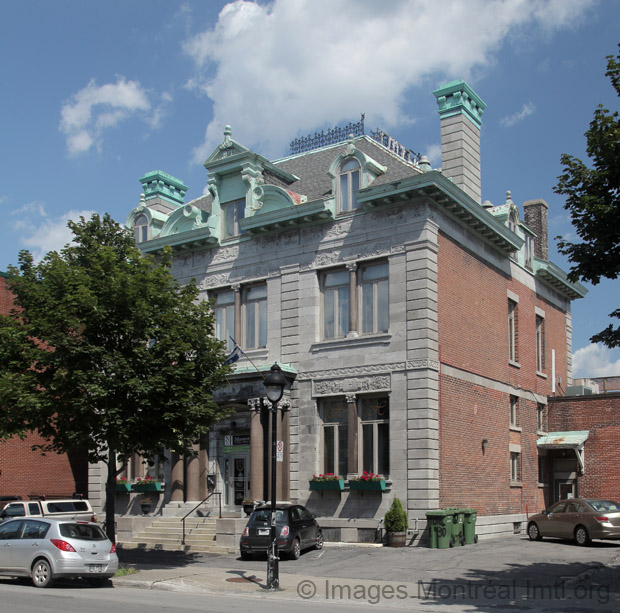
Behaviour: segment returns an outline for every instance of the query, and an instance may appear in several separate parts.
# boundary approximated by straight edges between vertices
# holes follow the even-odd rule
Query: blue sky
[[[224,125],[231,124],[235,140],[272,159],[286,155],[292,138],[356,120],[365,112],[367,130],[378,126],[409,148],[429,156],[434,167],[440,167],[439,122],[433,89],[450,80],[464,77],[487,104],[482,127],[482,199],[502,204],[508,189],[519,206],[526,200],[543,197],[549,204],[550,259],[566,270],[569,263],[557,253],[553,236],[575,236],[561,198],[554,194],[562,152],[585,157],[585,132],[599,102],[618,110],[618,99],[605,75],[605,55],[616,54],[620,36],[620,3],[616,0],[388,0],[284,0],[253,2],[146,0],[37,0],[0,2],[1,37],[0,212],[0,271],[17,262],[19,249],[30,249],[37,258],[69,241],[66,219],[108,211],[120,223],[139,202],[141,176],[157,168],[182,179],[189,188],[186,201],[202,195],[207,177],[202,162],[223,137]],[[620,305],[620,281],[604,281],[573,305],[575,376],[620,375],[620,352],[589,344],[589,337],[610,323],[607,315]]]

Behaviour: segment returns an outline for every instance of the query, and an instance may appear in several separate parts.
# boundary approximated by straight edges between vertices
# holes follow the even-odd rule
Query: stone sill
[[[350,336],[343,338],[326,340],[317,342],[311,345],[310,351],[314,353],[322,351],[327,351],[337,349],[356,347],[362,347],[368,345],[373,345],[382,344],[387,345],[391,342],[392,336],[390,333],[384,333],[380,334],[368,334],[357,336]]]

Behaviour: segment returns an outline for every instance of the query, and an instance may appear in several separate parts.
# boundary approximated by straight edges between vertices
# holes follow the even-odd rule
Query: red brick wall
[[[584,475],[578,477],[578,495],[585,497],[604,497],[620,501],[620,479],[617,474],[620,463],[620,392],[588,396],[570,397],[557,397],[549,400],[549,431],[589,430],[589,436],[584,445],[584,460],[585,468]]]
[[[544,300],[533,291],[455,243],[445,235],[440,235],[438,258],[438,308],[440,359],[441,363],[519,390],[519,429],[510,429],[509,416],[510,394],[440,374],[440,506],[464,506],[476,508],[481,514],[503,514],[537,511],[545,506],[546,490],[538,486],[537,405],[533,392],[545,398],[551,393],[551,348],[556,352],[556,375],[566,382],[566,320],[564,312]],[[508,363],[508,289],[518,296],[518,368]],[[546,377],[538,375],[536,369],[536,306],[545,313]],[[510,443],[521,446],[521,487],[510,486]],[[482,453],[482,439],[488,439],[486,454]]]
[[[80,454],[73,455],[48,453],[44,455],[39,451],[32,451],[32,445],[43,442],[39,436],[30,434],[23,441],[17,437],[0,442],[0,496],[19,495],[26,499],[30,494],[57,495],[70,495],[77,492],[87,495],[87,465],[85,457]],[[6,285],[6,279],[0,275],[0,313],[7,314],[12,304],[11,297]]]

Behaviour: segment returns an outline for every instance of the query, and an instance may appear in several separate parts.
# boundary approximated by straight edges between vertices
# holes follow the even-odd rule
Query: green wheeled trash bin
[[[430,541],[430,548],[436,548],[445,549],[449,548],[452,537],[452,533],[453,513],[445,510],[433,510],[426,513],[429,531]]]
[[[449,547],[455,547],[464,545],[463,527],[464,515],[463,509],[459,508],[450,507],[445,510],[453,515],[452,532],[452,536]]]
[[[474,544],[478,542],[478,537],[475,533],[477,515],[477,511],[474,509],[468,508],[462,510],[464,514],[464,520],[463,527],[464,541],[466,545],[470,544]]]

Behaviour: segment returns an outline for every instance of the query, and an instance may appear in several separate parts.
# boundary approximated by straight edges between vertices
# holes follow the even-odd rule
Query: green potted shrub
[[[386,531],[387,539],[387,545],[393,547],[403,547],[406,543],[406,537],[408,526],[408,517],[406,512],[403,508],[400,499],[395,497],[390,508],[386,513],[384,519],[384,527]]]

